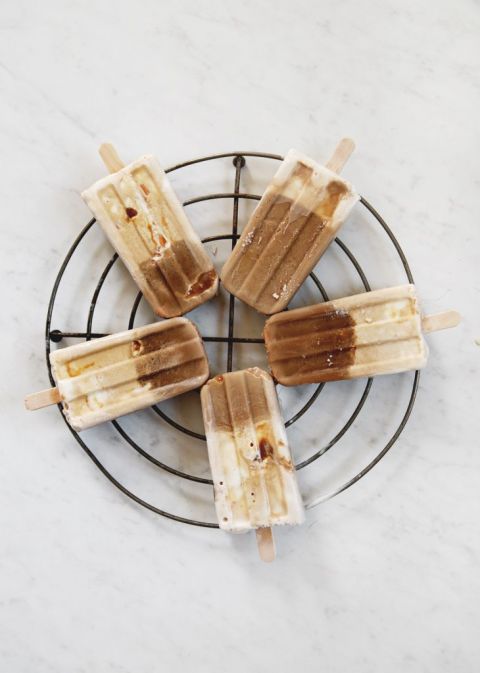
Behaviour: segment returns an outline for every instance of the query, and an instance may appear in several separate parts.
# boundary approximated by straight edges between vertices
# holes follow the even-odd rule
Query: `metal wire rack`
[[[73,242],[57,274],[49,300],[46,322],[45,341],[47,367],[51,385],[55,385],[50,366],[49,357],[52,342],[59,343],[65,336],[88,340],[106,335],[92,331],[93,321],[98,299],[106,278],[118,259],[118,255],[114,254],[101,273],[91,299],[85,331],[64,331],[60,329],[52,329],[52,319],[56,298],[67,266],[82,241],[95,224],[95,219],[91,219]],[[184,201],[184,206],[217,199],[231,199],[233,203],[231,234],[213,236],[203,239],[204,243],[226,240],[231,240],[232,250],[238,238],[239,202],[245,199],[260,201],[260,195],[241,192],[240,186],[242,170],[246,164],[246,157],[259,158],[280,162],[284,157],[274,154],[255,152],[228,152],[201,157],[172,166],[165,172],[170,173],[195,164],[233,157],[234,171],[233,192],[206,194]],[[183,517],[161,509],[146,501],[128,489],[114,477],[80,436],[68,424],[62,413],[62,418],[80,446],[106,478],[123,493],[137,503],[161,516],[183,523],[208,528],[219,528],[218,524]],[[312,507],[341,493],[360,480],[381,460],[397,440],[406,425],[414,404],[419,383],[419,372],[415,371],[411,391],[403,417],[390,439],[378,454],[356,475],[329,494],[305,504]],[[236,343],[262,344],[264,339],[235,337],[235,298],[230,293],[228,316],[228,336],[202,335],[204,342],[227,343],[227,362],[226,371],[232,371],[233,349]],[[139,445],[121,426],[117,421],[112,421],[112,425],[126,443],[145,459],[161,469],[180,478],[212,486],[212,480],[184,472],[160,461]],[[297,470],[307,467],[336,445],[351,427],[364,406],[372,387],[372,379],[368,379],[356,407],[344,425],[328,443],[318,449],[310,456],[296,465]],[[408,282],[413,283],[413,279],[407,260],[399,243],[386,222],[369,202],[362,197],[360,203],[375,219],[393,245],[402,263]],[[159,406],[155,405],[152,410],[172,427],[196,440],[205,441],[205,436],[179,423],[164,412]],[[364,271],[354,255],[344,242],[336,238],[335,243],[345,255],[358,274],[366,291],[371,289]],[[285,422],[286,427],[293,425],[312,407],[326,384],[318,385],[302,408]],[[128,321],[128,329],[133,327],[142,295],[139,291],[134,301]],[[310,276],[324,302],[329,300],[327,293],[316,274],[311,272]]]

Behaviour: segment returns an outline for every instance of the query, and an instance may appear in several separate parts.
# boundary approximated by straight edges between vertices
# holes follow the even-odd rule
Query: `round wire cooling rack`
[[[48,304],[45,338],[47,368],[51,384],[55,385],[49,360],[51,342],[58,343],[65,337],[70,337],[88,340],[101,337],[105,334],[92,331],[93,321],[100,293],[109,273],[119,258],[114,254],[101,273],[91,299],[85,331],[65,331],[52,328],[52,319],[56,298],[67,266],[82,241],[95,224],[95,219],[91,219],[75,239],[65,257],[55,280]],[[203,244],[223,240],[230,240],[233,249],[238,238],[239,202],[245,199],[259,201],[261,196],[240,191],[241,173],[246,164],[246,157],[280,161],[284,158],[280,155],[256,152],[230,152],[206,156],[184,162],[166,169],[167,174],[195,164],[232,157],[234,169],[233,191],[202,195],[185,201],[183,205],[188,206],[201,202],[219,199],[232,199],[232,233],[203,238]],[[208,528],[219,528],[218,524],[184,517],[163,510],[146,501],[128,489],[106,468],[86,442],[67,423],[59,403],[58,408],[71,433],[88,456],[107,479],[123,493],[137,503],[161,516],[183,523]],[[364,477],[385,455],[397,440],[409,419],[415,400],[419,383],[419,370],[413,376],[411,391],[404,414],[398,426],[387,443],[371,461],[357,474],[330,493],[312,499],[305,504],[308,509],[341,493]],[[112,421],[112,426],[125,442],[145,459],[164,471],[183,479],[212,486],[212,480],[184,472],[160,461],[139,445],[125,430],[118,421]],[[307,467],[336,445],[351,427],[364,406],[372,387],[372,379],[369,378],[351,415],[333,438],[307,458],[296,465],[297,470]],[[238,343],[262,344],[263,338],[244,338],[235,336],[235,297],[230,293],[228,312],[228,336],[202,335],[204,342],[227,343],[227,371],[232,371],[234,345]],[[367,200],[361,197],[360,203],[374,218],[393,245],[400,259],[409,283],[413,283],[413,278],[406,258],[400,244],[383,218]],[[194,431],[170,417],[156,404],[152,409],[167,424],[196,440],[205,441],[205,435]],[[367,292],[371,289],[364,271],[355,256],[343,241],[336,237],[335,243],[353,266]],[[315,389],[301,409],[285,421],[286,428],[293,425],[312,407],[326,384],[321,382]],[[133,327],[142,296],[140,291],[135,298],[129,317],[128,330]],[[329,300],[327,293],[316,274],[311,273],[310,277],[324,302]]]

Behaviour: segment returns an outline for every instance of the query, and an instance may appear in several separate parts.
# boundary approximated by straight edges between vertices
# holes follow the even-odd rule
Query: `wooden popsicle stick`
[[[58,390],[56,387],[30,394],[25,399],[25,406],[27,410],[35,410],[59,403],[62,399]]]
[[[275,558],[276,553],[275,550],[275,543],[272,530],[270,527],[256,528],[256,537],[259,554],[262,561],[267,562],[272,562]]]
[[[441,313],[425,316],[422,319],[422,329],[426,333],[444,329],[456,327],[461,321],[461,316],[457,311],[449,310]]]
[[[355,144],[353,140],[349,138],[343,138],[337,146],[333,154],[327,163],[326,167],[336,173],[340,172],[355,149]]]
[[[103,143],[99,149],[99,153],[107,169],[110,173],[114,173],[122,169],[125,165],[120,158],[114,146],[110,143]]]

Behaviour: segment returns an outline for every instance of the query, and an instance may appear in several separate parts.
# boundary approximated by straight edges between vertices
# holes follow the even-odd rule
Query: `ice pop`
[[[171,317],[184,314],[214,296],[218,287],[218,278],[212,263],[193,229],[164,172],[155,158],[147,155],[126,166],[121,162],[112,146],[107,143],[100,148],[101,156],[112,174],[100,180],[81,194],[155,313],[163,317]]]
[[[268,528],[280,524],[301,524],[304,519],[304,509],[301,497],[273,382],[270,376],[258,367],[221,375],[210,380],[201,390],[202,408],[207,440],[209,458],[213,477],[215,502],[220,528],[233,532],[242,532],[252,529]]]
[[[185,318],[178,317],[60,349],[49,355],[56,387],[27,397],[26,402],[27,409],[35,409],[62,401],[64,414],[72,428],[79,431],[170,398],[201,386],[208,379],[209,368],[202,340],[194,324]]]
[[[454,310],[422,318],[414,285],[410,284],[368,292],[332,301],[280,313],[268,319],[264,328],[264,338],[271,371],[277,381],[286,386],[395,373],[422,368],[427,363],[428,349],[422,333],[457,325],[461,318]]]
[[[337,231],[359,198],[349,183],[339,177],[338,173],[354,149],[353,140],[343,139],[325,168],[306,156],[294,150],[289,151],[252,215],[241,236],[221,272],[221,280],[227,290],[263,314],[272,314],[283,310],[311,271],[335,236]]]

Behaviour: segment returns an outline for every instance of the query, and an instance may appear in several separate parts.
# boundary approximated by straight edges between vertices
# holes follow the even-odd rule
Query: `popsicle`
[[[185,318],[178,317],[60,349],[49,354],[56,387],[51,389],[30,395],[26,399],[26,407],[31,410],[61,402],[65,416],[73,429],[79,431],[143,408],[201,386],[208,378],[209,368],[202,340],[194,324]]]
[[[103,144],[100,149],[101,156],[112,174],[100,180],[81,194],[84,199],[155,313],[163,317],[172,317],[182,315],[216,295],[218,285],[218,278],[212,263],[193,229],[164,172],[155,158],[149,155],[142,157],[125,167],[110,144]]]
[[[289,151],[248,222],[221,273],[222,284],[230,292],[263,314],[273,314],[284,309],[333,239],[359,197],[350,184],[339,177],[338,173],[354,149],[353,141],[344,138],[325,167],[293,149]]]
[[[264,336],[268,359],[273,376],[280,383],[287,386],[396,373],[424,367],[427,361],[428,349],[422,333],[456,326],[461,319],[457,312],[451,311],[425,317],[421,316],[415,286],[410,284],[369,292],[280,313],[266,320],[264,331]]]
[[[273,550],[268,548],[272,543],[271,533],[267,529],[275,525],[303,523],[304,509],[273,382],[269,374],[257,367],[216,376],[201,389],[202,410],[206,432],[209,459],[213,478],[215,503],[220,528],[232,532],[243,532],[253,529],[259,529],[258,542],[262,554],[273,554]]]

